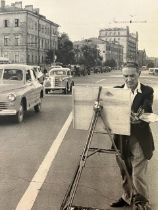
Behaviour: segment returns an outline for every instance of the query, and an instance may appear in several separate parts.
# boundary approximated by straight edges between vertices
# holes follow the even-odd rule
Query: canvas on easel
[[[130,91],[126,89],[120,88],[112,88],[102,87],[102,90],[100,98],[103,108],[103,112],[106,118],[107,125],[108,125],[111,130],[112,133],[126,135],[130,135],[130,122],[131,106]],[[98,90],[98,86],[75,86],[73,89],[73,125],[75,129],[77,129],[88,130],[90,125],[91,120],[93,115],[93,110],[94,104],[97,98]],[[104,127],[100,119],[99,121],[99,118],[97,123],[96,130],[99,131],[104,131]]]

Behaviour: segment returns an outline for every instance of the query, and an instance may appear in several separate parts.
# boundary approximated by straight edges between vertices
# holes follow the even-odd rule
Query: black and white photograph
[[[40,0],[0,0],[0,210],[158,210],[158,111],[158,40],[157,36],[158,30],[158,4],[157,0]]]

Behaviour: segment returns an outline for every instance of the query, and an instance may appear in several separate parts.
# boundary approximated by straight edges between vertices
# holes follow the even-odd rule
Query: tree
[[[84,64],[83,65],[92,67],[93,66],[97,65],[101,65],[102,61],[101,63],[102,60],[101,55],[100,57],[99,52],[96,47],[87,45],[83,45],[80,50],[80,56],[78,60],[79,65],[80,64]]]
[[[49,64],[53,63],[54,62],[54,58],[55,54],[54,49],[53,51],[52,49],[48,51],[46,57],[46,63]]]
[[[65,33],[61,34],[61,35],[58,40],[58,50],[56,52],[57,60],[55,61],[63,63],[65,65],[69,64],[73,64],[74,62],[74,53],[73,44],[69,39],[68,35]]]
[[[104,66],[108,66],[113,68],[114,66],[115,68],[117,64],[115,60],[113,59],[109,59],[111,60],[107,60],[104,62]]]
[[[154,62],[151,60],[147,60],[147,68],[151,68],[155,67]]]
[[[68,35],[66,33],[62,33],[64,34],[60,34],[62,35],[58,37],[58,48],[57,50],[53,49],[49,50],[47,53],[46,59],[46,63],[49,64],[53,63],[54,61],[61,63],[65,65],[74,63],[74,53],[73,44],[69,39]],[[55,56],[56,56],[56,60],[55,61]]]

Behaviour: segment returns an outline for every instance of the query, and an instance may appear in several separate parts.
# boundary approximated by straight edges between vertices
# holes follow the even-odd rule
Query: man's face
[[[136,68],[130,67],[126,67],[122,69],[122,72],[124,80],[128,88],[131,88],[129,89],[134,90],[136,87],[138,83],[138,79],[140,75],[140,73]]]

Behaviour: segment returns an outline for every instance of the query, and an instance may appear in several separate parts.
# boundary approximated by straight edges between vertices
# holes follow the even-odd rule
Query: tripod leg
[[[77,167],[72,181],[66,193],[61,206],[60,209],[61,210],[71,210],[72,203],[74,199],[77,189],[80,178],[84,167],[87,159],[88,154],[88,150],[89,150],[92,139],[98,118],[98,116],[99,112],[96,110],[92,119],[91,123],[87,140],[86,144],[84,148],[84,150],[81,156],[81,158]]]
[[[106,118],[104,113],[103,112],[102,110],[100,113],[100,115],[105,127],[105,131],[106,130],[111,141],[114,149],[116,153],[117,160],[119,163],[119,165],[122,171],[124,171],[125,175],[126,173],[127,180],[129,187],[129,188],[133,189],[133,193],[136,192],[135,186],[134,185],[129,174],[125,163],[121,156],[120,152],[117,148],[112,135],[110,130],[108,126],[107,127],[108,123],[106,122]]]
[[[81,156],[81,158],[78,165],[74,175],[73,180],[70,185],[67,191],[61,206],[60,210],[71,210],[71,206],[74,199],[74,198],[78,185],[82,172],[83,168],[85,165],[88,154],[88,150],[89,150],[92,139],[96,125],[100,111],[100,106],[98,106],[94,109],[94,113],[91,122],[88,136],[86,144],[84,148],[84,150]],[[99,88],[97,99],[97,104],[99,105],[101,91],[102,89],[101,85]]]

